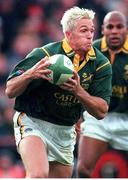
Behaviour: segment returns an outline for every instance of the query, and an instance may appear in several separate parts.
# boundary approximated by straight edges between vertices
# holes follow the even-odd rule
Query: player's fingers
[[[40,70],[39,73],[42,74],[46,75],[51,73],[52,71],[48,69],[44,69],[46,70]]]
[[[75,71],[73,71],[74,76],[73,76],[76,81],[79,81],[79,76],[77,72]]]
[[[39,65],[38,67],[39,71],[41,69],[46,69],[47,67],[51,65],[50,61],[45,61],[44,63]]]
[[[75,79],[69,78],[68,77],[68,81],[64,83],[66,86],[73,87],[77,85],[77,81]]]
[[[49,60],[48,56],[45,56],[45,57],[40,60],[40,61],[35,64],[35,67],[38,67],[46,63],[47,61],[49,64]]]
[[[63,90],[67,90],[72,92],[74,88],[73,87],[69,87],[62,85],[59,87],[63,89]]]
[[[44,76],[43,79],[50,81],[53,79],[47,76]]]
[[[46,56],[40,60],[39,63],[40,64],[41,64],[49,60],[49,58],[50,57]]]

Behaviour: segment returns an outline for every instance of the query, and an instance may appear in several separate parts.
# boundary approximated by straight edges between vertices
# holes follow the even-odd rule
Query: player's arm
[[[109,106],[108,105],[106,101],[102,98],[94,96],[92,96],[86,91],[81,87],[80,86],[77,90],[77,92],[74,92],[76,96],[79,100],[84,106],[85,108],[90,114],[98,119],[103,119],[108,111]]]
[[[78,99],[84,106],[85,108],[90,114],[98,119],[100,119],[104,118],[106,114],[108,111],[108,105],[106,101],[102,98],[90,95],[80,84],[80,79],[77,73],[75,71],[74,74],[74,78],[69,78],[69,81],[63,84],[65,85],[61,86],[64,89],[71,91]]]
[[[13,98],[18,96],[22,94],[30,82],[35,79],[40,79],[40,78],[48,80],[49,80],[51,79],[46,76],[51,73],[51,70],[47,69],[47,67],[51,64],[49,63],[51,62],[47,61],[47,57],[45,57],[36,64],[31,68],[24,72],[20,75],[10,79],[7,81],[6,88],[5,92],[6,94],[9,98]]]

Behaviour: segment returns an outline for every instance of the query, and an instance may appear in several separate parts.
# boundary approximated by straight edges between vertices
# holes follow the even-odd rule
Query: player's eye
[[[114,28],[120,29],[124,28],[124,25],[122,24],[115,25],[115,26],[111,24],[109,24],[105,27],[110,30]]]
[[[94,33],[95,29],[91,29],[90,32],[93,33]]]
[[[113,30],[114,26],[110,24],[106,26],[106,28],[111,30],[112,28]]]
[[[87,29],[81,29],[81,32],[87,32],[89,30]]]
[[[94,31],[94,29],[81,29],[81,32],[86,33],[86,32],[90,32],[93,33]]]
[[[123,24],[120,24],[116,26],[118,28],[116,29],[120,29],[124,28],[124,25]]]

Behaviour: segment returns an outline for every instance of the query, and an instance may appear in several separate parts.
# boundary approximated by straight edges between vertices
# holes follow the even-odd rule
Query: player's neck
[[[80,57],[80,61],[83,61],[85,58],[87,53],[83,52],[79,52],[81,51],[77,52],[76,52],[79,56]]]

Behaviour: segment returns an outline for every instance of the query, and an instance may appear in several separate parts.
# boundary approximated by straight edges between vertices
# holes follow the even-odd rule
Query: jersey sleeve
[[[8,79],[7,80],[11,79],[12,78],[20,75],[27,70],[31,68],[44,57],[46,56],[45,52],[41,50],[43,49],[40,48],[36,48],[34,49],[22,60],[17,64],[9,75]]]
[[[108,104],[110,103],[110,99],[112,92],[112,68],[110,63],[109,60],[105,59],[102,63],[102,60],[100,64],[96,69],[95,75],[93,81],[90,86],[89,89],[89,91],[91,95],[103,98]]]

